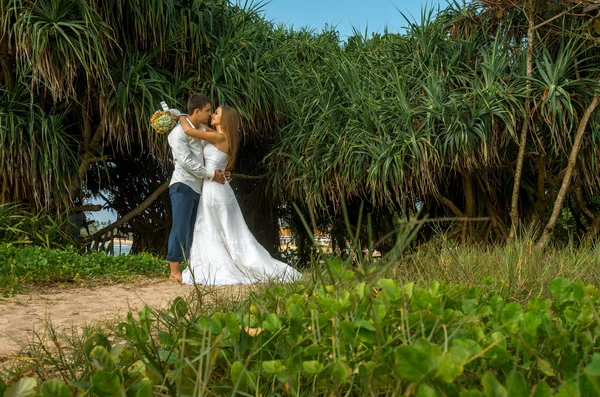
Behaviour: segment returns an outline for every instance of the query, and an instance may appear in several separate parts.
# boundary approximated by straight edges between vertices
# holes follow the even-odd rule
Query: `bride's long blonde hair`
[[[229,142],[228,161],[226,166],[226,170],[232,171],[235,165],[236,157],[239,146],[239,131],[240,125],[238,113],[233,107],[226,105],[221,105],[221,118],[220,125],[223,132],[227,137]]]

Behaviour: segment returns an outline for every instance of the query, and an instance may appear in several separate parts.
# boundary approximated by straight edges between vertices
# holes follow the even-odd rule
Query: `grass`
[[[168,273],[165,261],[148,254],[111,256],[101,253],[80,254],[74,247],[55,249],[37,246],[27,246],[23,248],[8,244],[9,245],[0,245],[0,291],[4,294],[15,293],[36,286],[60,283],[101,282],[113,282],[127,280],[134,276],[155,277],[166,277]]]
[[[92,328],[60,336],[48,325],[49,344],[34,343],[21,355],[30,358],[3,374],[10,385],[19,379],[39,380],[42,386],[54,378],[92,395],[111,395],[122,392],[131,395],[183,396],[218,395],[382,395],[451,396],[528,395],[537,389],[536,395],[597,395],[600,391],[600,347],[594,336],[600,329],[597,259],[597,247],[553,249],[541,254],[531,249],[529,241],[523,239],[505,247],[464,246],[442,240],[391,261],[363,259],[352,264],[329,258],[309,273],[305,284],[253,286],[250,292],[237,296],[220,295],[214,289],[198,286],[189,297],[176,299],[167,309],[146,308],[102,329]],[[109,391],[101,389],[106,382],[112,385]]]
[[[548,286],[552,280],[560,277],[570,280],[578,280],[585,284],[600,285],[600,246],[576,247],[572,245],[562,248],[551,248],[543,252],[533,249],[535,242],[531,239],[523,238],[508,245],[465,245],[450,241],[437,241],[421,247],[394,265],[389,266],[388,276],[401,282],[419,281],[426,283],[437,280],[469,286],[487,284],[490,289],[523,303],[533,297],[550,297]]]

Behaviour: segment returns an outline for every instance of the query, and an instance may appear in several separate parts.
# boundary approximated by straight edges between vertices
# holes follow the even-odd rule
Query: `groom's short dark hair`
[[[190,95],[187,102],[188,114],[192,115],[196,109],[203,110],[206,105],[211,103],[210,99],[206,95],[199,93],[195,93]]]

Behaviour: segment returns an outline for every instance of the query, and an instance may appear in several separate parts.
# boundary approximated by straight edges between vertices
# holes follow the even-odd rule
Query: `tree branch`
[[[592,101],[584,113],[580,122],[578,128],[568,160],[568,165],[559,191],[555,203],[552,214],[546,226],[540,239],[534,248],[539,249],[543,249],[551,238],[553,231],[563,206],[563,204],[570,186],[572,173],[574,172],[577,161],[577,159],[585,131],[586,131],[589,119],[595,110],[599,102],[599,97],[595,95]]]
[[[102,206],[100,205],[80,205],[72,208],[72,211],[75,212],[82,212],[86,211],[93,212],[101,211],[102,210]]]
[[[256,176],[246,175],[242,174],[232,173],[232,178],[248,180],[254,180],[265,179],[267,176],[267,174],[260,175]]]
[[[144,211],[147,208],[164,192],[168,189],[170,181],[167,181],[156,190],[143,202],[136,208],[124,216],[117,220],[113,223],[100,230],[92,235],[89,239],[97,240],[104,234],[119,227],[120,226],[126,223],[133,218]]]
[[[439,201],[445,205],[450,208],[450,209],[457,217],[461,217],[461,218],[465,217],[464,213],[449,199],[438,193],[434,195],[435,199]]]

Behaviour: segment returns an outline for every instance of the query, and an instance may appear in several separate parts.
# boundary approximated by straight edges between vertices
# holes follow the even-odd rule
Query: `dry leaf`
[[[248,335],[253,337],[258,335],[263,332],[264,329],[262,328],[252,328],[247,326],[243,326],[245,331]]]

